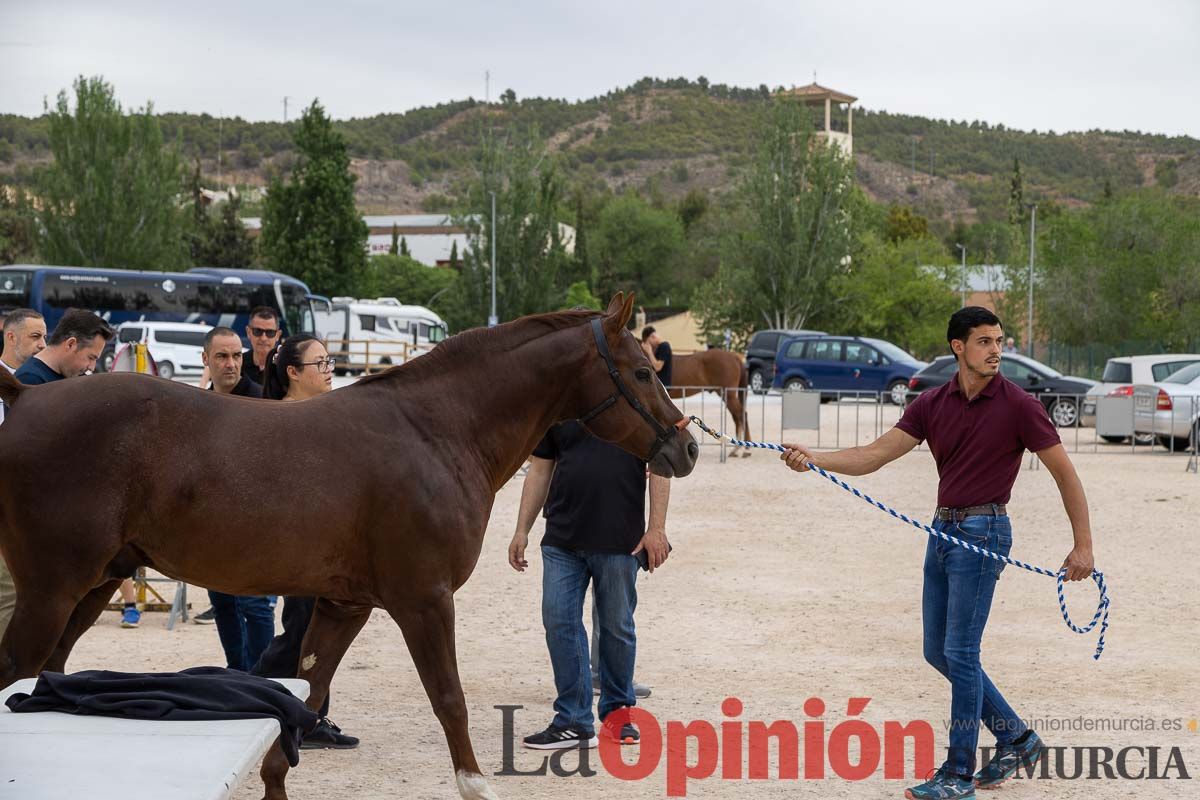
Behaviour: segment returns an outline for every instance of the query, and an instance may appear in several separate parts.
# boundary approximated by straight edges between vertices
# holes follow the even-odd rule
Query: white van
[[[137,321],[123,323],[117,326],[114,354],[129,344],[141,343],[146,345],[161,377],[170,379],[176,376],[200,376],[203,370],[202,354],[205,336],[212,326],[201,324],[170,322]],[[110,368],[111,362],[104,365],[106,369]]]
[[[317,335],[326,341],[328,351],[338,361],[338,370],[359,371],[369,367],[398,365],[427,351],[447,337],[447,325],[436,313],[425,307],[402,304],[397,298],[358,299],[347,297],[333,297],[329,307],[323,310],[319,305],[315,312]]]

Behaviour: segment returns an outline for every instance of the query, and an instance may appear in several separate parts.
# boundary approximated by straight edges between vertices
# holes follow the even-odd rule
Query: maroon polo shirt
[[[923,393],[907,407],[896,427],[920,441],[928,441],[939,473],[938,506],[955,508],[1008,502],[1013,485],[1019,472],[1024,451],[1037,452],[1061,443],[1059,435],[1040,401],[1001,375],[994,376],[979,394],[968,401],[961,389],[957,372],[947,384]]]

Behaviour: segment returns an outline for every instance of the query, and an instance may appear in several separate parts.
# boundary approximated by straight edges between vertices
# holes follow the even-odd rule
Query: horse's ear
[[[607,335],[611,338],[618,337],[628,324],[632,316],[635,296],[632,292],[626,295],[619,290],[611,301],[605,313],[604,327]]]
[[[605,316],[610,317],[620,314],[623,308],[625,300],[623,291],[618,291],[613,297],[608,307],[605,312]]]

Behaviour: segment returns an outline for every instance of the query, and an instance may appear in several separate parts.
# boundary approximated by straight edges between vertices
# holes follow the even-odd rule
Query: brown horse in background
[[[711,349],[688,354],[673,356],[671,382],[676,387],[718,387],[726,390],[723,394],[727,408],[734,422],[736,439],[750,440],[746,407],[749,396],[748,385],[748,371],[742,358],[733,352],[719,349]],[[696,394],[702,389],[696,388],[669,390],[670,396],[677,399]],[[751,450],[747,448],[741,451],[742,458],[750,456]],[[741,448],[735,447],[732,453],[735,457]],[[705,421],[712,425],[716,421]]]
[[[16,582],[16,609],[0,646],[0,688],[44,670],[62,671],[75,641],[94,623],[121,580],[146,565],[172,578],[236,595],[319,596],[296,672],[312,684],[307,706],[319,709],[343,655],[376,607],[385,608],[401,629],[426,692],[446,735],[460,795],[475,800],[495,798],[474,756],[456,659],[453,596],[475,568],[496,492],[512,477],[550,425],[562,420],[584,418],[591,432],[646,460],[655,475],[683,477],[693,469],[699,449],[626,326],[634,299],[616,295],[606,313],[572,312],[539,315],[449,338],[428,355],[312,400],[274,403],[221,395],[138,374],[107,374],[26,388],[0,368],[0,397],[10,406],[0,437],[0,551]],[[278,742],[262,761],[267,800],[286,800],[287,761]],[[247,453],[261,454],[284,468],[266,492]]]

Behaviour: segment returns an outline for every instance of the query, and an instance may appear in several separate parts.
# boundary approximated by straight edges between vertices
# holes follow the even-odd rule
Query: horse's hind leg
[[[72,613],[54,651],[42,667],[44,671],[64,672],[67,660],[76,642],[95,622],[107,605],[121,583],[121,579],[113,579],[92,590],[81,600]]]
[[[330,682],[344,654],[370,616],[371,607],[339,605],[323,598],[318,598],[300,650],[302,655],[297,668],[297,676],[310,682],[310,693],[305,703],[310,709],[319,710],[328,698]],[[276,742],[264,758],[260,773],[265,789],[265,800],[286,800],[285,781],[289,765],[280,745]]]
[[[35,676],[53,652],[62,635],[68,621],[81,598],[50,591],[43,595],[18,590],[13,616],[0,644],[0,688],[6,687],[17,679]]]
[[[496,796],[481,773],[470,741],[467,710],[458,671],[455,648],[453,594],[447,591],[431,601],[412,606],[387,605],[387,609],[401,628],[423,685],[445,733],[460,794],[464,800],[496,800]]]

